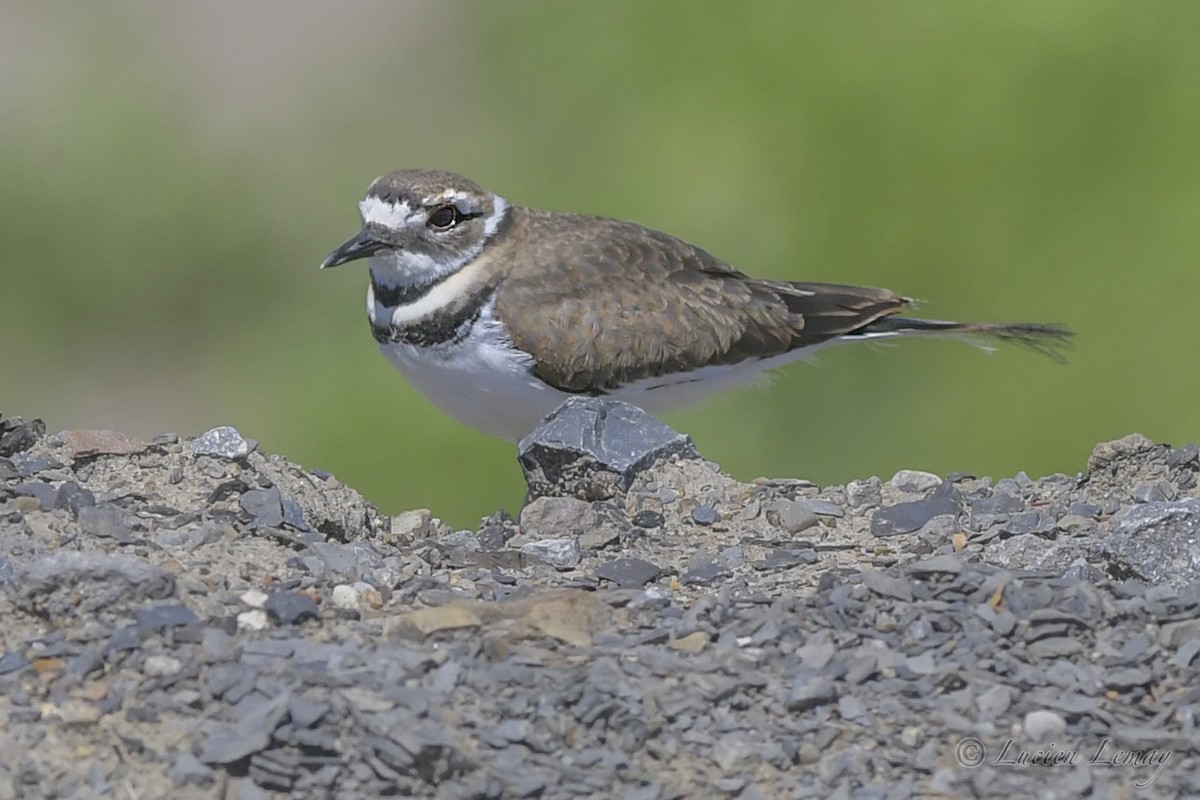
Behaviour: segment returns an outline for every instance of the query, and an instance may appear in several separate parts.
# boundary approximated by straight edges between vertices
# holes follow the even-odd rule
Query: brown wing
[[[515,345],[537,358],[537,377],[566,392],[604,392],[636,380],[772,356],[840,336],[905,308],[909,301],[886,290],[838,285],[776,282],[751,279],[702,250],[673,237],[627,222],[527,211],[518,237],[525,245],[521,257],[531,259],[513,267],[497,300],[500,318],[529,321],[509,329]],[[570,281],[545,281],[547,271],[569,271]],[[556,261],[569,252],[570,262]]]

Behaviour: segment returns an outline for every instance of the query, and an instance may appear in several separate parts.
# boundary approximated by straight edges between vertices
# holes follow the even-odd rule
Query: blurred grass
[[[911,342],[890,348],[842,348],[779,373],[770,391],[743,390],[667,419],[693,435],[704,453],[740,477],[789,474],[829,483],[907,468],[994,474],[1077,472],[1094,442],[1136,431],[1175,443],[1200,439],[1200,374],[1191,364],[1200,289],[1200,6],[1185,2],[814,4],[683,2],[360,2],[334,6],[273,3],[18,5],[0,7],[0,234],[0,411],[46,417],[51,428],[112,427],[143,435],[232,423],[274,452],[333,471],[387,511],[424,505],[460,526],[522,498],[513,447],[453,424],[411,390],[374,350],[363,315],[364,270],[316,271],[321,256],[356,230],[355,203],[371,178],[397,166],[436,166],[461,171],[518,203],[636,219],[693,241],[754,275],[883,285],[923,299],[928,316],[1066,322],[1079,333],[1066,367],[1013,348],[988,356],[954,343]]]

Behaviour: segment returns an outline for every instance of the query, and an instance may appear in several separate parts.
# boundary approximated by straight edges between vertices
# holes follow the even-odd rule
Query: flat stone
[[[990,497],[982,498],[971,504],[970,509],[972,516],[978,516],[986,514],[993,514],[997,515],[1018,513],[1025,510],[1025,503],[1020,499],[1006,492],[998,491],[993,493]]]
[[[906,569],[911,575],[918,576],[936,574],[959,574],[963,569],[963,563],[958,557],[951,555],[940,555],[914,562],[908,565]]]
[[[202,762],[188,750],[183,750],[177,756],[170,772],[170,777],[177,785],[186,786],[205,786],[215,780],[215,773],[213,769]]]
[[[1052,636],[1032,642],[1028,645],[1029,652],[1035,656],[1043,659],[1066,657],[1080,652],[1083,648],[1079,642],[1071,638],[1063,636]]]
[[[673,430],[637,407],[609,399],[577,396],[569,398],[518,444],[518,460],[525,475],[530,499],[545,496],[571,496],[590,501],[609,499],[628,490],[635,476],[659,461],[671,457],[700,458],[690,438]]]
[[[156,633],[160,633],[169,628],[186,626],[198,623],[199,619],[195,613],[186,606],[178,605],[158,605],[138,610],[135,614],[136,623],[140,636],[144,637]]]
[[[681,582],[686,585],[709,586],[732,576],[732,571],[724,564],[717,560],[712,560],[693,566],[686,570],[680,578]]]
[[[0,676],[21,670],[32,664],[23,652],[14,650],[10,650],[0,657]]]
[[[85,534],[99,538],[111,539],[121,544],[130,543],[133,539],[131,527],[124,514],[118,508],[107,506],[85,506],[78,509],[78,519],[80,528]]]
[[[296,625],[319,616],[318,606],[312,598],[304,594],[288,591],[272,592],[267,598],[264,609],[271,620],[278,625]]]
[[[913,532],[922,528],[933,518],[944,515],[957,515],[960,511],[957,493],[952,484],[946,483],[936,491],[925,499],[897,504],[879,509],[872,518],[870,525],[872,535],[883,537]]]
[[[721,521],[721,516],[712,506],[702,505],[693,509],[690,516],[693,522],[702,526],[710,526]]]
[[[1018,536],[1030,534],[1044,536],[1053,533],[1056,527],[1056,522],[1051,515],[1043,511],[1029,511],[1013,514],[1002,526],[1002,530],[1012,536]]]
[[[119,432],[100,430],[74,430],[63,433],[60,441],[69,458],[103,455],[128,455],[142,452],[149,447],[148,443]]]
[[[662,570],[655,564],[641,559],[633,558],[619,558],[598,566],[594,573],[600,579],[612,582],[619,588],[639,588],[655,580],[662,574]]]
[[[820,516],[826,516],[836,518],[843,518],[845,515],[845,510],[839,505],[823,500],[805,500],[805,505],[814,513]]]
[[[265,749],[270,743],[272,733],[286,716],[290,697],[286,692],[269,701],[263,702],[245,712],[236,725],[220,727],[209,734],[199,759],[206,764],[229,764]]]

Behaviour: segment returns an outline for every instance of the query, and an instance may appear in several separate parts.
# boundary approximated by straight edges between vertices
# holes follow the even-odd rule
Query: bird
[[[830,283],[756,279],[685,240],[634,222],[522,207],[456,173],[438,170],[404,168],[374,179],[359,206],[362,229],[323,259],[323,270],[365,258],[370,274],[366,306],[371,332],[382,353],[423,396],[459,422],[504,440],[519,441],[570,396],[612,397],[656,415],[714,392],[750,383],[762,374],[835,344],[927,336],[980,338],[1026,345],[1058,360],[1072,333],[1063,325],[1034,323],[967,323],[902,316],[915,302],[888,289]]]

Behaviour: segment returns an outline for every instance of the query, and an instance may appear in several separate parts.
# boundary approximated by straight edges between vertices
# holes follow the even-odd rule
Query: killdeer
[[[827,345],[921,335],[978,335],[1027,345],[1056,357],[1071,333],[1059,325],[967,323],[899,317],[914,301],[884,289],[832,284],[753,279],[692,244],[632,222],[519,207],[461,176],[444,171],[398,170],[374,180],[360,206],[363,229],[327,256],[324,269],[366,258],[371,272],[366,306],[371,330],[383,353],[420,392],[458,421],[501,438],[519,440],[571,394],[608,395],[655,413],[695,400],[709,392],[744,384],[762,372],[802,358]]]

